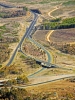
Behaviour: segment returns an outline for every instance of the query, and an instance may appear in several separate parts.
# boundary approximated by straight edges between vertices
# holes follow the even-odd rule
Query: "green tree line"
[[[71,28],[75,28],[75,17],[71,18],[68,18],[64,19],[61,21],[56,19],[52,21],[44,22],[40,27],[40,29],[44,29],[48,30],[53,29],[62,29]]]

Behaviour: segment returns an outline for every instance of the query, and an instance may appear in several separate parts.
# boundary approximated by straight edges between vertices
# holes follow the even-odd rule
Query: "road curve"
[[[48,61],[46,62],[50,63],[51,62],[51,58],[50,53],[46,50],[44,46],[37,42],[31,38],[29,36],[29,40],[35,44],[35,45],[39,47],[43,50],[44,50],[48,57]]]

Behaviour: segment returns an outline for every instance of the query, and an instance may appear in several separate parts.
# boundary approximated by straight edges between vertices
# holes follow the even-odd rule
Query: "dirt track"
[[[55,80],[61,80],[59,79],[70,77],[75,76],[75,74],[65,74],[67,75],[63,75],[51,76],[46,76],[36,77],[30,78],[31,84],[37,84],[47,82],[51,81],[49,82],[51,82]]]

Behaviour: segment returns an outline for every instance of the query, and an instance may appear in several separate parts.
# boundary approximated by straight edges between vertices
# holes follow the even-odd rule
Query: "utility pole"
[[[57,56],[54,57],[55,61],[55,65],[56,64],[56,60]]]

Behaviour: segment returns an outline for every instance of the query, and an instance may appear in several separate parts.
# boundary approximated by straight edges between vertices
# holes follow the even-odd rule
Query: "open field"
[[[51,13],[51,15],[58,18],[59,17],[65,18],[69,17],[73,17],[74,15],[73,16],[75,9],[74,11],[75,7],[75,6],[70,8],[69,7],[65,8],[67,7],[63,7]]]
[[[59,68],[47,68],[40,73],[39,73],[34,76],[39,77],[43,76],[42,77],[48,76],[49,77],[61,75],[70,74],[71,74],[75,73],[71,70],[67,70],[71,68],[65,68],[61,67]]]
[[[8,67],[7,68],[5,66],[1,68],[0,69],[0,78],[3,78],[10,79],[12,78],[10,77],[15,78],[20,75],[23,74],[27,76],[34,73],[35,72],[41,69],[43,67],[35,63],[37,62],[33,59],[29,58],[28,58],[25,56],[20,52],[18,52],[15,57],[13,62],[12,65],[11,65]],[[11,68],[11,72],[10,70]],[[6,72],[5,70],[6,69]]]
[[[68,17],[73,17],[73,14],[75,10],[75,5],[69,6],[71,7],[67,6],[68,7],[61,5],[60,8],[59,8],[51,13],[51,15],[58,18],[61,17],[63,18]],[[72,13],[71,14],[71,12],[72,12]]]
[[[75,16],[75,11],[73,11],[68,14],[74,16]]]
[[[50,100],[51,97],[51,100],[66,100],[67,97],[69,100],[74,100],[75,98],[75,93],[74,95],[75,91],[75,82],[71,82],[68,80],[60,80],[60,81],[49,83],[43,85],[39,85],[32,87],[27,87],[26,90],[32,93],[37,94],[38,93],[42,95],[46,95],[44,94],[50,95],[48,99],[49,100]],[[47,100],[46,98],[45,100]]]
[[[75,1],[74,0],[70,0],[68,1],[63,3],[63,5],[67,6],[71,6],[75,5]]]
[[[3,62],[1,63],[4,67],[8,62],[8,61],[12,55],[15,49],[18,44],[18,43],[21,39],[23,36],[25,32],[27,27],[29,26],[30,22],[26,22],[26,20],[31,20],[29,19],[33,17],[30,12],[27,12],[26,16],[11,18],[4,18],[6,19],[1,18],[0,22],[2,25],[0,27],[5,27],[1,29],[0,30],[1,38],[3,39],[0,40],[3,44],[4,43],[8,44],[8,49],[12,50],[11,51],[9,55],[9,59],[7,59]]]
[[[41,3],[39,4],[44,4],[52,2],[59,2],[57,1],[62,2],[62,0],[31,0],[33,1],[29,0],[20,0],[22,1],[18,0],[12,0],[14,1],[10,0],[5,0],[11,2],[15,2],[22,3],[23,2],[32,4]],[[63,1],[64,1],[65,0],[63,0]],[[67,1],[68,1],[69,0],[67,0]]]
[[[43,43],[47,43],[48,42],[44,39],[47,37],[45,37],[48,32],[48,30],[37,30],[35,33],[34,35],[33,33],[33,37],[34,39]]]
[[[9,44],[13,43],[17,43],[19,41],[18,36],[18,34],[17,34],[19,30],[18,31],[19,23],[15,22],[10,22],[12,23],[9,22],[7,23],[3,23],[2,27],[1,25],[0,28],[0,64],[3,64],[3,62],[7,61],[9,57],[12,50],[13,49],[9,47]]]
[[[56,30],[52,33],[50,37],[50,41],[57,44],[63,44],[68,43],[75,42],[75,28],[70,28],[72,29],[66,29]]]

